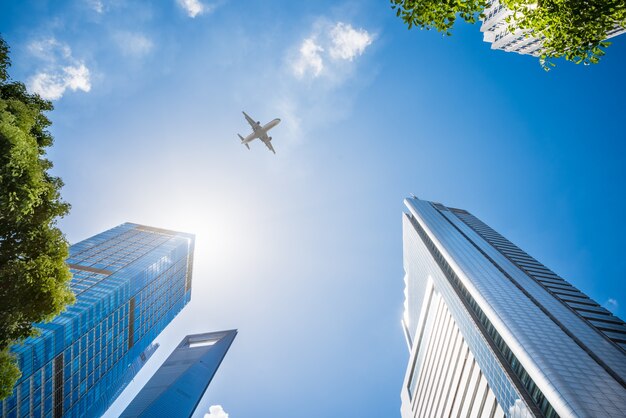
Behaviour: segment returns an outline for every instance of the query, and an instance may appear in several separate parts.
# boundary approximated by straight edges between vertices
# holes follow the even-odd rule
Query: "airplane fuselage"
[[[263,126],[257,121],[256,121],[244,112],[242,112],[246,120],[251,127],[253,131],[251,134],[244,138],[239,134],[237,134],[240,139],[242,144],[246,146],[246,148],[250,149],[249,143],[255,139],[259,139],[265,144],[267,148],[275,154],[275,150],[271,143],[272,139],[268,134],[268,130],[269,131],[280,123],[280,119],[276,118]]]
[[[263,126],[259,129],[247,136],[242,140],[242,143],[245,144],[252,142],[253,140],[261,137],[267,134],[267,132],[279,124],[281,121],[278,117]]]

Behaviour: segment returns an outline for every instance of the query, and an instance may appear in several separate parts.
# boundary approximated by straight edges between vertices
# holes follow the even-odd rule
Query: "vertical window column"
[[[135,304],[135,298],[134,296],[130,299],[129,306],[129,312],[128,319],[129,317],[128,332],[128,348],[129,350],[133,347],[134,343],[134,336]]]
[[[63,353],[60,353],[54,360],[54,386],[53,390],[54,404],[54,418],[62,418],[63,414],[63,386],[64,360]]]

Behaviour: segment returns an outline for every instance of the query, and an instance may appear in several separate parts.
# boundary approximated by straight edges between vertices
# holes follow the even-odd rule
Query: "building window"
[[[63,352],[54,359],[54,387],[53,391],[54,397],[54,418],[61,418],[63,415],[63,377],[64,361]]]
[[[130,350],[134,344],[134,327],[135,313],[134,315],[135,309],[135,297],[130,298],[129,306],[129,311],[128,338],[128,349]]]

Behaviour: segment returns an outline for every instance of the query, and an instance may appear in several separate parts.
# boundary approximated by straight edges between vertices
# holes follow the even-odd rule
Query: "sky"
[[[599,65],[583,66],[559,61],[551,72],[543,71],[536,58],[491,50],[476,25],[457,23],[450,38],[432,31],[407,30],[384,0],[306,2],[175,0],[140,2],[125,0],[0,0],[0,33],[11,47],[11,76],[54,102],[55,110],[49,113],[56,144],[47,153],[55,165],[53,172],[64,180],[63,196],[73,208],[59,224],[71,244],[127,221],[197,234],[192,301],[157,339],[161,347],[105,416],[116,417],[186,334],[238,328],[238,335],[208,390],[214,405],[208,417],[398,417],[400,388],[409,356],[400,325],[403,300],[401,217],[404,198],[411,195],[468,210],[622,318],[626,316],[626,258],[623,253],[626,230],[626,128],[623,102],[626,92],[626,36],[615,38]],[[263,123],[277,117],[283,121],[272,132],[275,156],[256,140],[248,151],[235,135],[250,133],[241,110]]]

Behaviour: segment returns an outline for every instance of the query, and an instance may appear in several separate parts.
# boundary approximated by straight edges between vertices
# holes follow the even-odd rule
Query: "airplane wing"
[[[271,141],[267,134],[265,134],[260,138],[271,151],[275,154],[277,154],[276,153],[271,143]]]
[[[251,126],[254,132],[255,132],[261,128],[261,125],[255,121],[248,115],[244,112],[242,110],[242,112],[245,117],[247,121]]]

